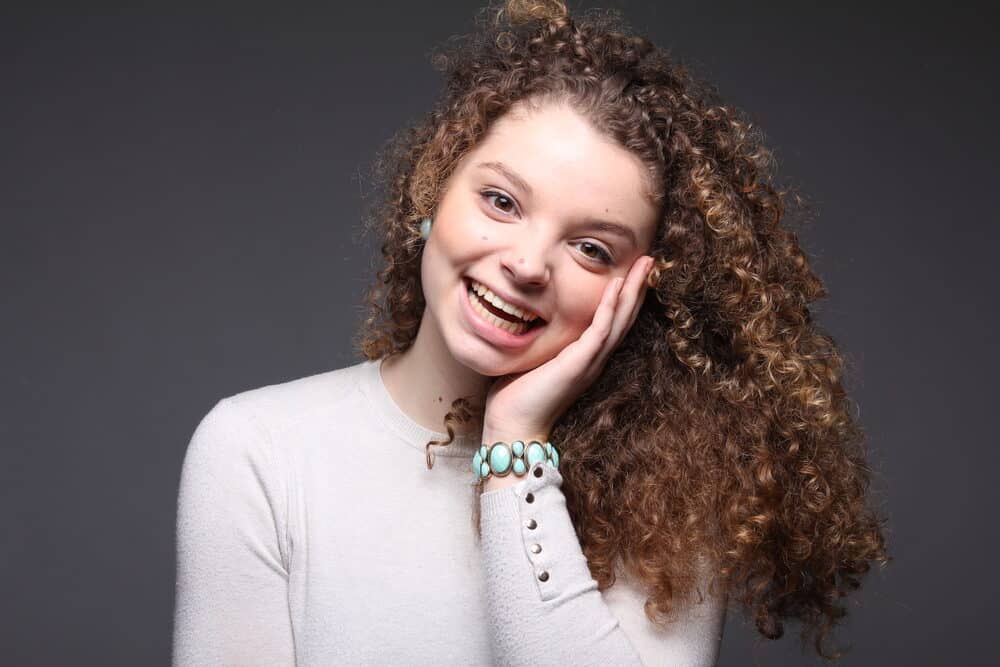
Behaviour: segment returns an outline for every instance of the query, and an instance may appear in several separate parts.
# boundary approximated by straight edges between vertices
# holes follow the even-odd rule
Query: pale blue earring
[[[420,226],[420,236],[425,242],[429,237],[431,231],[432,223],[432,218],[426,217],[422,219]]]

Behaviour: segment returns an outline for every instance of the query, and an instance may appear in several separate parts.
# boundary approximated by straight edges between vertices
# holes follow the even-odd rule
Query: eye
[[[500,192],[489,190],[481,192],[481,195],[484,199],[489,200],[493,199],[496,203],[491,204],[493,208],[505,214],[511,214],[516,212],[517,208],[516,204],[512,198]],[[509,210],[497,204],[509,205],[511,207]]]
[[[597,261],[603,264],[609,265],[613,264],[613,259],[610,253],[600,245],[587,241],[576,242],[581,248],[586,256],[590,259]],[[586,251],[589,247],[590,252]]]

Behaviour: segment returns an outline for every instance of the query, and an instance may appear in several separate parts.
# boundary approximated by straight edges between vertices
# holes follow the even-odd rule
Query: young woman
[[[627,34],[615,14],[591,14],[574,21],[562,3],[512,1],[438,60],[448,75],[445,94],[432,115],[396,139],[379,166],[388,180],[385,200],[372,217],[385,257],[357,343],[366,360],[353,366],[247,392],[220,401],[197,427],[185,459],[179,499],[175,664],[313,664],[710,665],[716,660],[727,601],[740,602],[766,637],[779,637],[784,619],[798,619],[819,650],[843,609],[838,602],[873,562],[887,559],[878,522],[866,505],[867,475],[861,436],[841,384],[842,356],[811,319],[808,304],[824,294],[792,232],[781,225],[785,197],[771,182],[769,155],[748,123],[647,41]]]

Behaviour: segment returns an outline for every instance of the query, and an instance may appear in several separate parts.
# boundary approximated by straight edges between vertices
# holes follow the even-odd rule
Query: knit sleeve
[[[724,615],[724,603],[716,599],[691,608],[666,631],[653,627],[643,614],[644,592],[620,579],[603,596],[591,575],[566,506],[560,472],[545,461],[533,464],[524,479],[512,486],[481,494],[482,561],[495,665],[517,665],[715,665]],[[620,622],[616,610],[627,623]]]
[[[266,434],[233,399],[222,399],[200,422],[188,446],[182,469],[178,499],[177,528],[177,573],[172,662],[176,666],[215,664],[238,665],[293,665],[295,661],[287,593],[289,553],[286,538],[287,494],[285,479]]]

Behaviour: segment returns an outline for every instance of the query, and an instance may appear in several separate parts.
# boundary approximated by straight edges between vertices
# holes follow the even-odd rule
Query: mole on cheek
[[[488,240],[488,237],[484,235],[484,236],[480,237],[485,241]]]

